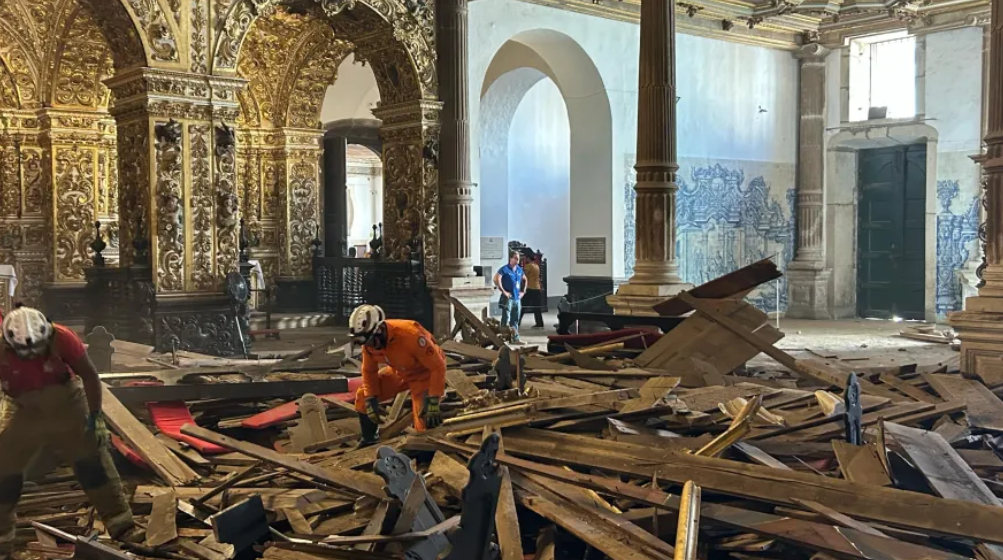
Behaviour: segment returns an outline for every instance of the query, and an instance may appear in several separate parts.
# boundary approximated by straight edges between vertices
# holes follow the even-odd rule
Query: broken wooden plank
[[[466,373],[461,370],[453,369],[446,370],[446,379],[447,385],[455,390],[464,401],[480,395],[481,391],[468,377]]]
[[[173,491],[168,491],[154,497],[151,513],[148,520],[146,544],[151,547],[160,547],[178,538],[178,531],[176,522],[177,510],[177,497]]]
[[[857,446],[841,440],[832,440],[834,451],[844,478],[852,482],[882,486],[892,486],[892,482],[873,444],[868,444]]]
[[[139,454],[155,473],[171,486],[183,486],[199,480],[200,476],[187,465],[153,435],[151,431],[134,416],[112,393],[107,384],[102,384],[102,411],[112,429],[119,434],[126,443]]]
[[[756,262],[702,284],[689,291],[692,296],[701,299],[740,299],[750,291],[762,284],[781,277],[783,273],[771,259],[767,258]],[[678,316],[692,311],[694,308],[678,297],[672,297],[652,307],[660,315],[667,316]]]
[[[194,425],[187,425],[182,428],[182,433],[234,450],[255,458],[313,478],[330,485],[364,495],[381,499],[387,496],[383,490],[383,481],[375,475],[345,469],[323,468],[285,456],[273,450],[247,442],[242,442]]]
[[[1003,521],[1003,508],[933,497],[917,493],[821,477],[814,474],[789,471],[720,459],[654,450],[646,447],[596,440],[589,438],[540,430],[523,429],[505,434],[506,453],[600,469],[638,477],[646,481],[655,476],[662,480],[681,484],[691,479],[706,490],[762,501],[791,505],[794,498],[817,501],[850,516],[928,532],[1003,544],[1003,534],[997,529]]]
[[[495,514],[495,521],[498,540],[501,550],[501,560],[523,560],[524,553],[522,548],[520,528],[513,491],[512,481],[507,467],[501,467],[502,480],[498,502]]]
[[[959,555],[850,529],[846,529],[723,505],[704,503],[701,508],[701,515],[707,520],[740,530],[775,538],[803,547],[830,552],[842,558],[856,558],[874,560],[932,560],[936,558],[947,560],[962,560]],[[506,455],[499,455],[497,461],[521,472],[531,472],[550,479],[635,501],[669,511],[678,511],[681,505],[678,497],[666,494],[656,489],[649,489],[622,483],[616,479],[584,474],[519,459]],[[438,440],[437,443],[452,448],[459,446]],[[468,447],[468,453],[474,453],[474,448]]]
[[[923,378],[927,380],[937,393],[946,400],[964,402],[967,406],[966,413],[971,427],[1003,432],[1003,402],[993,393],[980,382],[963,378],[959,375],[937,374],[924,374]]]

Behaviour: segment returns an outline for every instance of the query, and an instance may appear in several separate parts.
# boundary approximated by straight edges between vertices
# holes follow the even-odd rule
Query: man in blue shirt
[[[493,279],[495,286],[503,292],[499,301],[502,311],[501,325],[510,325],[514,332],[514,341],[519,342],[519,332],[518,334],[521,306],[521,295],[525,290],[527,280],[523,269],[519,264],[519,254],[513,250],[509,255],[509,261],[507,265],[500,268]]]

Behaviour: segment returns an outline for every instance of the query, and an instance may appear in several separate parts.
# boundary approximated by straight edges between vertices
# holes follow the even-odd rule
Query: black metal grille
[[[354,308],[365,303],[378,305],[384,309],[388,317],[416,320],[431,330],[432,303],[420,263],[414,262],[389,262],[370,259],[355,259],[344,257],[315,257],[314,262],[318,311],[334,314],[339,324],[345,324]]]

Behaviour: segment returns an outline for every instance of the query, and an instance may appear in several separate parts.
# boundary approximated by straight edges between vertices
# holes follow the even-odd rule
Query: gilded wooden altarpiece
[[[385,141],[385,240],[390,258],[406,258],[415,239],[421,241],[429,273],[436,271],[438,102],[435,70],[433,13],[426,3],[398,0],[5,0],[0,3],[0,209],[0,262],[15,262],[20,278],[20,299],[30,303],[58,303],[62,315],[75,315],[68,294],[83,287],[95,234],[94,221],[101,221],[108,266],[129,266],[149,261],[156,294],[219,293],[226,273],[237,268],[239,220],[244,217],[259,240],[257,249],[269,278],[308,279],[311,274],[312,242],[319,237],[321,194],[320,108],[327,86],[336,79],[337,68],[349,53],[372,67],[380,89]]]

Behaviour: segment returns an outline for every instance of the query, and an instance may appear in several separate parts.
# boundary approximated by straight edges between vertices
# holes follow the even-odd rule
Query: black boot
[[[360,422],[361,432],[361,438],[357,447],[358,448],[362,448],[374,445],[379,442],[379,425],[375,423],[365,413],[358,413]]]

